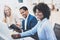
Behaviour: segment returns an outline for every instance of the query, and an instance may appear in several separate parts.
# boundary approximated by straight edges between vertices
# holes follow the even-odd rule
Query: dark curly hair
[[[44,16],[44,18],[45,18],[49,19],[50,13],[50,9],[47,4],[43,3],[39,3],[38,5],[34,6],[33,11],[35,13],[36,13],[36,9],[38,9],[38,11],[42,12]]]

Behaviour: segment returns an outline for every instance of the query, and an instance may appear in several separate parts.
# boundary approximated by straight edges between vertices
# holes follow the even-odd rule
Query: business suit
[[[22,28],[24,32],[33,28],[37,23],[38,22],[36,18],[30,14],[29,15],[27,21],[27,27],[25,31],[25,20],[22,21]],[[38,37],[37,32],[34,36],[30,36],[36,40],[38,40]]]
[[[23,31],[26,31],[29,30],[34,27],[37,23],[38,22],[36,18],[30,14],[29,15],[27,21],[27,29],[25,30],[25,20],[22,21],[22,27]]]
[[[52,30],[51,25],[47,18],[43,19],[43,20],[38,22],[36,26],[30,30],[22,33],[20,33],[21,37],[27,37],[25,36],[35,35],[33,34],[37,32],[39,39],[40,40],[57,40],[54,33],[53,28]]]

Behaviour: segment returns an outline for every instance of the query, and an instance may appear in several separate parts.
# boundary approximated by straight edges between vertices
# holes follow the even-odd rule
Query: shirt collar
[[[45,18],[40,22],[44,22],[48,20],[49,19]]]

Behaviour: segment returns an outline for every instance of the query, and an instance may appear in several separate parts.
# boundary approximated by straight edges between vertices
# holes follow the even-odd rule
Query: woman
[[[54,33],[53,29],[50,27],[52,27],[50,21],[49,23],[50,10],[48,6],[46,5],[48,4],[40,3],[39,4],[35,6],[33,10],[35,14],[39,21],[38,22],[36,26],[30,30],[19,34],[13,34],[12,37],[14,39],[16,39],[28,36],[33,35],[35,35],[33,34],[37,32],[39,39],[40,40],[57,40]]]
[[[7,23],[8,25],[9,26],[13,24],[19,24],[20,26],[19,22],[20,22],[18,17],[13,15],[11,11],[11,8],[9,6],[5,6],[4,9],[4,17],[3,22]]]
[[[9,6],[5,6],[4,11],[4,17],[3,22],[7,24],[10,29],[12,29],[17,32],[22,32],[20,30],[20,26],[21,26],[19,17],[12,14],[11,9]]]

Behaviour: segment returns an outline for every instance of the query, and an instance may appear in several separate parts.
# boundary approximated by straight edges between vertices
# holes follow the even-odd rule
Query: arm
[[[39,23],[37,23],[37,25],[35,27],[28,31],[20,33],[21,34],[15,34],[11,35],[13,39],[17,39],[23,37],[30,36],[31,35],[35,35],[33,34],[37,32],[37,28]]]
[[[37,28],[38,24],[30,30],[25,32],[20,33],[21,37],[23,37],[33,35],[37,32]]]
[[[20,17],[17,15],[13,15],[14,20],[16,24],[16,26],[20,28],[21,24]]]

